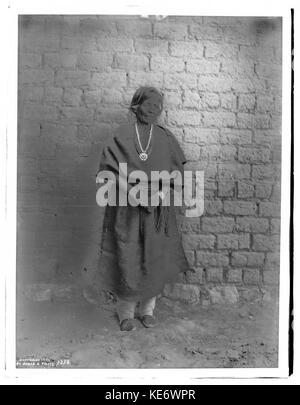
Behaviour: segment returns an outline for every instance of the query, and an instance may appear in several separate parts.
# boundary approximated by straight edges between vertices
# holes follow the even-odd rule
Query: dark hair
[[[163,94],[156,89],[155,87],[146,86],[142,86],[136,90],[132,98],[129,109],[133,114],[136,114],[136,110],[138,106],[142,104],[145,100],[149,99],[153,93],[158,95],[161,99],[161,111],[163,107]]]

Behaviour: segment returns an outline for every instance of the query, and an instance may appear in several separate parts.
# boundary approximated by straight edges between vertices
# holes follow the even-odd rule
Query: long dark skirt
[[[161,206],[151,208],[150,212],[143,206],[134,207],[130,205],[125,207],[119,206],[106,206],[105,213],[97,278],[101,286],[109,290],[124,300],[138,300],[152,297],[162,292],[165,284],[173,281],[179,272],[186,272],[189,267],[182,245],[181,238],[177,227],[175,207],[171,206],[167,207]]]

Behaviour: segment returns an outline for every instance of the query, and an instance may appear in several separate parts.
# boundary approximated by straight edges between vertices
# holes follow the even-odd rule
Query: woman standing
[[[158,191],[159,203],[152,207],[151,203],[125,206],[117,205],[107,205],[105,212],[98,270],[99,282],[102,288],[106,288],[115,294],[118,300],[117,309],[121,330],[129,331],[136,329],[135,312],[138,305],[138,317],[145,327],[153,327],[156,323],[153,313],[155,306],[156,297],[163,289],[166,283],[171,282],[179,272],[186,272],[189,268],[183,249],[177,227],[175,209],[172,199],[174,192],[171,185],[170,192],[170,207],[162,204],[166,194],[162,190]],[[158,90],[152,87],[141,87],[134,93],[130,106],[130,110],[136,118],[135,122],[120,126],[113,137],[104,146],[100,163],[99,171],[108,170],[116,174],[118,184],[122,188],[121,182],[118,176],[120,163],[127,163],[127,174],[135,170],[140,170],[147,174],[147,178],[151,179],[151,172],[165,170],[170,173],[174,170],[179,170],[183,176],[183,164],[187,161],[176,139],[172,133],[162,126],[157,124],[157,120],[163,110],[163,97]],[[127,183],[128,192],[134,184]],[[151,196],[150,180],[149,182],[149,196]]]

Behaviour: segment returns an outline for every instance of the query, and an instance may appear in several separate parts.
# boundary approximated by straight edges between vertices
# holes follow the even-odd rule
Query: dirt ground
[[[278,355],[277,345],[278,335],[278,308],[272,302],[260,303],[247,303],[225,306],[211,305],[207,308],[183,305],[163,297],[158,300],[155,314],[159,323],[154,329],[146,329],[139,322],[137,330],[130,332],[120,332],[113,301],[109,300],[97,304],[89,302],[83,297],[66,301],[62,300],[38,302],[24,300],[18,305],[17,316],[17,368],[47,368],[51,367],[62,368],[230,368],[257,367],[262,368],[277,367]]]

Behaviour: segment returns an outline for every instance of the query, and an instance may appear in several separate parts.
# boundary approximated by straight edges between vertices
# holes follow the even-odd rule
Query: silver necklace
[[[139,154],[140,159],[143,161],[147,160],[148,156],[148,154],[147,152],[149,148],[152,136],[153,125],[151,124],[150,132],[148,142],[146,147],[144,150],[141,144],[140,137],[137,125],[137,123],[135,123],[135,127],[138,141],[140,149],[141,149],[142,153]]]

